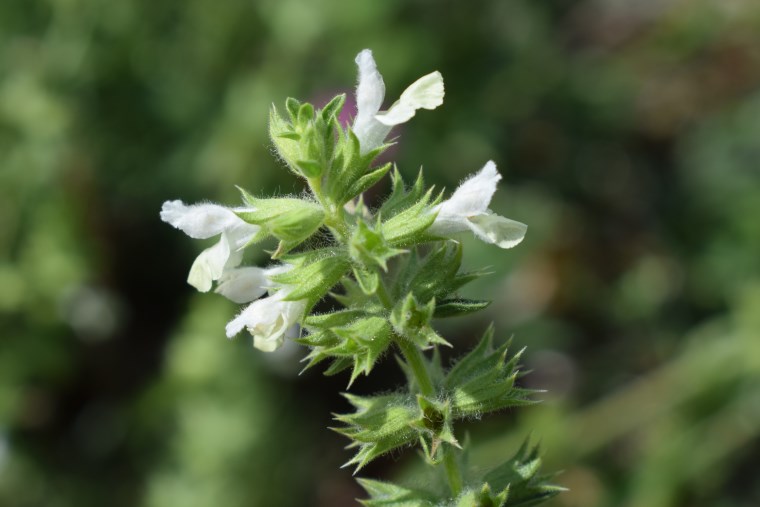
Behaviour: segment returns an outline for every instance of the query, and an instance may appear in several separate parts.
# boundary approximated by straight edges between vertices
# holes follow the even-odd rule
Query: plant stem
[[[463,488],[463,481],[461,471],[455,457],[453,447],[450,445],[445,444],[444,453],[444,464],[450,488],[454,497],[457,497],[461,492]]]
[[[398,337],[396,342],[402,353],[407,363],[410,367],[422,395],[431,397],[436,395],[435,389],[421,353],[415,344],[403,337]]]

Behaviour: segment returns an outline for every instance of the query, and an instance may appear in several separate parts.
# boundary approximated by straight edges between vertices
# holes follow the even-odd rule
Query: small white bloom
[[[265,352],[271,352],[279,348],[283,343],[290,330],[301,318],[305,310],[306,302],[302,300],[296,301],[283,301],[294,287],[282,286],[278,291],[268,297],[254,301],[241,312],[231,321],[226,325],[226,333],[229,338],[235,337],[245,326],[253,337],[253,346]]]
[[[450,198],[440,204],[433,210],[437,212],[436,220],[429,229],[431,233],[440,236],[448,236],[467,231],[472,231],[479,239],[506,249],[514,247],[522,241],[528,228],[525,224],[494,214],[488,207],[495,192],[497,183],[501,178],[493,161],[489,161],[479,172],[462,182]]]
[[[406,122],[414,116],[417,109],[434,109],[443,103],[444,91],[443,79],[439,71],[426,75],[416,81],[405,90],[399,99],[386,112],[380,112],[385,93],[384,81],[376,66],[371,50],[366,49],[357,54],[356,61],[358,68],[359,78],[356,91],[357,113],[353,126],[353,130],[360,142],[361,152],[366,153],[382,145],[393,126]]]
[[[209,291],[214,280],[219,280],[225,271],[238,265],[242,259],[242,249],[254,236],[259,230],[258,226],[246,223],[233,212],[237,210],[214,204],[207,203],[191,205],[185,205],[181,200],[165,201],[162,207],[161,219],[184,232],[192,238],[203,239],[221,235],[219,242],[203,251],[196,259],[191,268],[188,277],[188,283],[203,293]]]
[[[266,270],[256,267],[240,267],[227,270],[223,273],[219,279],[215,292],[219,293],[236,303],[247,303],[257,299],[266,292],[271,283],[266,276]]]
[[[236,303],[248,303],[257,299],[270,289],[280,287],[280,285],[272,281],[271,277],[292,269],[291,265],[284,264],[271,267],[266,269],[252,266],[235,268],[226,270],[219,279],[215,292],[221,294]]]

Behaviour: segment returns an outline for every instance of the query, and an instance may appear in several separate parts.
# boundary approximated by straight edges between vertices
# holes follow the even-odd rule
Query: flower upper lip
[[[443,103],[444,85],[440,72],[436,71],[422,77],[410,85],[401,95],[399,99],[384,112],[380,111],[385,93],[385,86],[382,76],[379,72],[371,50],[365,49],[356,56],[359,77],[356,92],[357,113],[353,126],[353,130],[360,142],[362,153],[366,153],[383,145],[384,141],[393,126],[406,122],[414,116],[417,109],[434,109]]]

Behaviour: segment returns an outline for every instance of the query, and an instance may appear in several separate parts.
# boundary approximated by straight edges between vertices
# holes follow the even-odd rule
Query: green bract
[[[487,273],[461,271],[463,245],[448,238],[464,231],[504,249],[520,243],[527,226],[497,215],[487,207],[501,177],[492,161],[464,182],[448,199],[425,185],[421,170],[411,186],[404,183],[401,173],[392,163],[376,163],[376,157],[388,147],[386,140],[392,126],[409,120],[421,109],[432,109],[443,103],[443,78],[435,71],[414,82],[387,111],[381,111],[385,87],[370,51],[364,51],[357,58],[360,74],[354,125],[344,126],[338,120],[346,98],[340,94],[321,109],[289,98],[281,113],[273,106],[270,116],[270,133],[277,155],[308,189],[302,197],[258,198],[241,189],[242,207],[230,208],[209,204],[187,206],[178,200],[164,204],[163,219],[196,238],[221,237],[218,243],[199,256],[192,272],[203,274],[203,291],[217,281],[217,291],[247,306],[226,327],[230,338],[247,328],[259,349],[272,352],[289,336],[298,335],[295,341],[309,348],[305,369],[324,364],[327,376],[349,370],[348,387],[361,375],[369,375],[384,357],[396,354],[409,382],[392,392],[373,396],[345,395],[355,410],[335,416],[338,431],[349,439],[355,452],[346,464],[358,470],[377,457],[403,447],[417,447],[446,487],[425,491],[370,480],[360,480],[370,496],[365,506],[478,506],[533,505],[559,492],[539,470],[538,451],[524,447],[514,458],[484,475],[468,467],[461,452],[459,421],[510,408],[531,404],[532,391],[518,386],[520,352],[510,357],[507,342],[494,346],[493,327],[486,332],[477,347],[444,369],[437,347],[453,347],[438,330],[437,318],[466,315],[485,308],[490,301],[460,297],[460,288]],[[244,248],[271,236],[280,242],[271,257],[279,262],[266,269],[240,266]],[[382,180],[392,167],[389,196],[374,208],[365,204],[362,194]],[[337,303],[331,312],[312,314],[314,305],[327,296]],[[422,352],[432,350],[429,358]]]

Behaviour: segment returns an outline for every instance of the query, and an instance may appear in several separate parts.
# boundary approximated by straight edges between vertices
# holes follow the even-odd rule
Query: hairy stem
[[[463,488],[463,481],[461,471],[458,463],[454,454],[454,448],[450,445],[445,445],[444,452],[444,465],[449,485],[453,496],[456,497],[460,494]]]
[[[396,342],[412,372],[421,392],[425,396],[435,396],[436,393],[429,373],[426,366],[421,352],[415,344],[403,337],[398,337]]]

